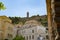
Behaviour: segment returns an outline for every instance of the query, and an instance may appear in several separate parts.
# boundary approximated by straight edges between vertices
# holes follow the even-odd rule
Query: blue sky
[[[26,14],[28,10],[30,15],[30,16],[40,14],[38,15],[43,15],[47,14],[46,9],[46,3],[45,2],[47,1],[43,0],[0,0],[0,1],[4,3],[7,9],[5,10],[0,11],[0,17],[2,15],[11,16],[15,16],[26,17]]]

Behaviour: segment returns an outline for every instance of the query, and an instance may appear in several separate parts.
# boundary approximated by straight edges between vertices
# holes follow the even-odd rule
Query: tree
[[[22,36],[17,36],[12,40],[24,40],[26,39]]]
[[[13,24],[19,24],[17,23],[21,22],[21,18],[19,17],[9,17],[12,21]]]
[[[0,2],[0,10],[5,10],[6,8],[2,2]]]

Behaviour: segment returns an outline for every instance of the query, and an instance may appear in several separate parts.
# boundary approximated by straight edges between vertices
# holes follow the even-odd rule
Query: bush
[[[17,36],[12,40],[24,40],[26,39],[22,36]]]

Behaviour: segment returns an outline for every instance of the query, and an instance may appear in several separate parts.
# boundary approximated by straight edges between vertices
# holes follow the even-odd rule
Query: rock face
[[[13,29],[14,27],[11,23],[11,21],[8,17],[4,16],[0,16],[0,40],[3,40],[9,38],[7,39],[12,38],[13,38]]]
[[[6,21],[11,23],[12,22],[8,17],[4,16],[0,16],[0,20],[2,21]]]

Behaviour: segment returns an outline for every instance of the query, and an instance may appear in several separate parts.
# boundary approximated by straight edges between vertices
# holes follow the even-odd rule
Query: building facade
[[[25,37],[25,40],[47,40],[46,37],[47,33],[46,32],[46,28],[40,24],[37,24],[39,23],[34,20],[30,20],[32,21],[28,21],[24,24],[26,25],[24,25],[20,28],[19,35],[23,35],[21,36]]]
[[[0,16],[0,40],[4,40],[8,39],[12,40],[14,35],[14,27],[12,23],[10,22],[12,22],[8,17],[4,16]]]

